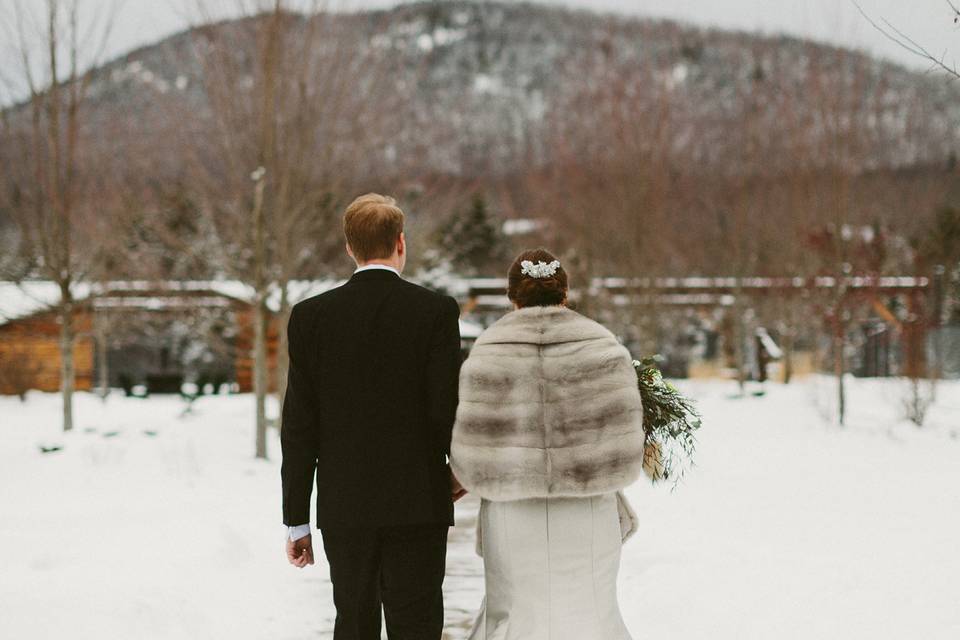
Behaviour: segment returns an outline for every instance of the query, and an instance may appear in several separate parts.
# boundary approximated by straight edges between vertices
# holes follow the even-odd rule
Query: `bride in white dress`
[[[478,550],[484,558],[486,595],[470,640],[630,640],[618,606],[616,585],[622,542],[634,531],[636,519],[620,490],[637,480],[643,469],[642,405],[630,354],[605,327],[567,308],[567,274],[553,255],[543,249],[522,253],[510,269],[508,295],[518,309],[500,319],[481,335],[461,371],[459,405],[452,443],[451,466],[465,489],[482,497],[478,526]]]

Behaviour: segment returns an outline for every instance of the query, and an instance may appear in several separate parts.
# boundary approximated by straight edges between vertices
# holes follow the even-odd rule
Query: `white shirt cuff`
[[[310,523],[306,524],[288,527],[287,539],[291,541],[296,541],[307,536],[311,535]]]

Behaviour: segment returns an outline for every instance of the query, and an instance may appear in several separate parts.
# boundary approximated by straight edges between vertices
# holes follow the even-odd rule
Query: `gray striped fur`
[[[508,313],[481,335],[460,373],[460,401],[453,436],[451,463],[454,471],[467,490],[493,501],[555,496],[590,496],[623,489],[642,474],[644,437],[640,396],[630,354],[605,327],[565,307],[531,307]]]

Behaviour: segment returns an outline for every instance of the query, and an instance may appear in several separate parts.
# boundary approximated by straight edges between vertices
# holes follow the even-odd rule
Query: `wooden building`
[[[93,390],[105,378],[108,386],[128,389],[143,387],[147,392],[176,392],[185,381],[218,390],[226,386],[233,391],[248,392],[253,391],[254,310],[250,288],[235,281],[120,281],[78,286],[75,290],[74,322],[76,334],[74,351],[75,389]],[[0,283],[0,395],[20,395],[28,390],[57,391],[60,385],[60,326],[56,305],[60,293],[52,282]],[[284,321],[277,313],[276,296],[267,299],[271,314],[267,331],[268,381],[273,392]],[[291,282],[290,299],[297,301],[339,285],[339,280]],[[483,328],[461,320],[461,332],[466,350]]]
[[[0,325],[0,395],[19,395],[30,389],[53,392],[60,389],[60,323],[56,310],[44,309],[22,318],[12,319]],[[74,313],[74,323],[78,335],[74,347],[75,389],[88,390],[93,387],[95,346],[92,336],[92,317],[88,306],[79,304]]]
[[[169,347],[170,335],[175,327],[189,327],[211,317],[222,327],[222,339],[217,341],[218,371],[211,378],[244,391],[252,388],[251,359],[253,309],[242,285],[232,282],[144,282],[137,281],[78,286],[75,291],[74,326],[76,337],[74,349],[75,389],[91,391],[105,376],[109,386],[131,387],[141,385],[166,391],[179,388],[190,374]],[[56,304],[60,296],[52,282],[28,282],[17,284],[0,282],[0,394],[21,394],[30,389],[51,392],[60,388],[60,322]],[[272,363],[276,360],[277,324],[274,320],[270,325],[268,351]],[[202,335],[198,332],[198,338],[214,340],[216,336]]]
[[[170,392],[189,382],[212,388],[247,392],[253,389],[253,320],[252,291],[240,282],[228,281],[117,282],[76,287],[74,364],[77,390],[91,390],[106,378],[107,385]],[[831,278],[684,278],[636,279],[608,278],[594,280],[571,295],[588,312],[621,308],[626,310],[640,298],[654,300],[660,312],[693,314],[711,320],[713,337],[729,343],[722,319],[733,313],[736,297],[742,295],[750,306],[767,299],[820,295],[838,285]],[[60,383],[60,327],[56,307],[60,292],[51,282],[0,283],[0,394],[21,394],[27,390],[58,391]],[[897,345],[906,354],[905,365],[924,356],[924,324],[905,324],[887,310],[882,301],[898,297],[915,317],[931,285],[925,278],[851,278],[843,284],[846,297],[875,310],[875,318],[896,335]],[[476,322],[460,322],[465,351],[484,328],[510,309],[503,279],[481,278],[454,281],[464,314]],[[276,295],[267,300],[272,313],[268,328],[268,380],[273,388],[284,321],[277,314]],[[340,280],[292,282],[288,297],[295,302],[338,285]],[[672,375],[693,375],[693,365],[722,362],[715,348],[705,348],[704,357],[680,358],[684,366]],[[620,321],[630,323],[629,313],[618,319],[615,314],[602,320],[614,326]],[[883,351],[870,342],[865,361]],[[889,369],[873,365],[865,375],[881,375]]]

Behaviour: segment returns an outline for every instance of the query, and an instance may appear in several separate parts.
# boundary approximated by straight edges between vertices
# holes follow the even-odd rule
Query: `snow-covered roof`
[[[96,288],[97,292],[118,292],[129,293],[139,291],[194,292],[212,292],[246,302],[253,302],[255,297],[253,287],[238,280],[192,280],[178,281],[174,280],[160,281],[139,280],[135,281],[111,281]],[[342,283],[342,280],[327,279],[323,280],[295,280],[288,283],[288,297],[292,304],[305,298],[321,293]],[[279,287],[272,287],[267,299],[267,306],[273,311],[279,311],[281,293]]]
[[[484,329],[483,327],[475,323],[467,321],[461,319],[459,322],[460,326],[460,332],[461,338],[474,340],[480,336]]]
[[[185,300],[177,301],[170,298],[178,292],[202,293],[207,292],[251,303],[255,300],[253,288],[238,280],[199,280],[177,281],[119,280],[102,283],[80,283],[72,287],[74,298],[79,301],[94,295],[101,296],[100,302],[106,306],[134,306],[139,308],[156,309],[185,304]],[[673,294],[670,302],[677,304],[731,305],[733,297],[719,290],[736,287],[736,278],[681,277],[648,279],[594,278],[588,288],[594,292],[604,289],[621,289],[634,286],[687,290],[683,293]],[[60,296],[58,285],[51,281],[30,281],[18,283],[0,281],[0,325],[31,315],[55,305]],[[475,304],[496,308],[510,306],[502,292],[506,286],[505,278],[459,278],[451,274],[444,281],[445,287],[456,295],[464,297],[473,292]],[[744,289],[787,288],[832,288],[837,282],[831,277],[801,278],[781,278],[751,277],[740,280]],[[851,288],[913,289],[929,287],[929,279],[922,277],[873,277],[851,276],[844,283]],[[288,287],[288,297],[291,304],[343,284],[344,279],[292,280]],[[483,329],[471,323],[461,323],[461,335],[467,338],[476,338]],[[274,313],[280,308],[280,289],[273,287],[267,299],[267,305]],[[194,297],[191,303],[200,304],[202,299]],[[109,302],[103,297],[116,294]],[[120,294],[129,299],[119,302]],[[165,292],[164,296],[156,296],[157,291]],[[130,296],[143,291],[143,296]]]
[[[23,283],[5,282],[0,282],[0,324],[4,324],[21,317],[25,317],[48,308],[55,304],[60,298],[60,292],[56,283],[49,281],[32,281]],[[77,285],[73,290],[75,298],[81,299],[89,295],[89,286],[83,285]]]
[[[645,278],[598,277],[591,279],[589,289],[594,292],[604,289],[619,289],[631,287],[644,288],[703,290],[732,289],[737,286],[737,277],[669,277]],[[739,284],[745,289],[833,288],[836,284],[836,279],[827,275],[809,278],[799,277],[745,277],[740,279]],[[909,289],[924,288],[930,285],[927,277],[897,276],[851,276],[844,279],[844,284],[851,288]],[[462,279],[462,283],[471,291],[506,290],[507,278],[478,277]]]
[[[690,277],[632,278],[608,277],[606,278],[594,278],[591,283],[591,289],[635,287],[645,288],[652,287],[665,289],[671,288],[688,289],[729,289],[737,286],[737,277]],[[793,277],[744,277],[738,282],[743,289],[793,288],[831,288],[836,286],[836,279],[828,276],[818,276],[813,278]],[[881,276],[877,277],[859,276],[851,276],[844,279],[843,284],[851,288],[913,289],[929,287],[929,279],[925,277]]]
[[[157,309],[173,306],[171,296],[149,295],[161,290],[170,294],[208,292],[251,303],[254,299],[253,288],[239,281],[230,280],[152,281],[143,280],[125,281],[120,280],[103,283],[78,283],[71,288],[75,300],[82,301],[93,295],[100,296],[99,304],[106,306],[134,306],[138,308]],[[58,285],[51,281],[0,282],[0,325],[53,307],[61,299]],[[323,292],[343,282],[329,279],[314,281],[293,281],[289,283],[288,296],[292,303]],[[278,311],[280,304],[280,290],[274,287],[267,299],[267,306],[274,311]],[[191,298],[192,304],[211,304],[212,298]],[[108,299],[109,294],[123,294],[122,298],[118,295]],[[144,291],[144,295],[130,295]],[[182,303],[187,301],[176,298]]]
[[[219,299],[208,296],[187,299],[175,296],[176,292],[211,292],[223,296],[249,302],[253,301],[253,288],[241,282],[225,280],[203,281],[113,281],[95,284],[79,284],[73,287],[74,298],[79,301],[88,298],[92,293],[100,297],[96,304],[108,307],[134,307],[144,309],[160,309],[192,303],[214,306]],[[60,298],[59,287],[52,281],[0,282],[0,325],[50,308],[56,304]],[[291,304],[326,291],[340,284],[344,281],[330,279],[316,281],[300,280],[289,282],[288,295]],[[460,320],[460,335],[466,339],[476,339],[484,328],[472,322]],[[274,311],[279,311],[280,291],[274,287],[267,300],[268,307]],[[170,292],[170,296],[149,295],[159,290]],[[111,293],[124,295],[110,297]],[[142,291],[146,295],[134,295]]]
[[[526,234],[532,233],[546,226],[546,221],[542,219],[522,218],[506,219],[502,225],[502,231],[504,235],[511,236]]]

